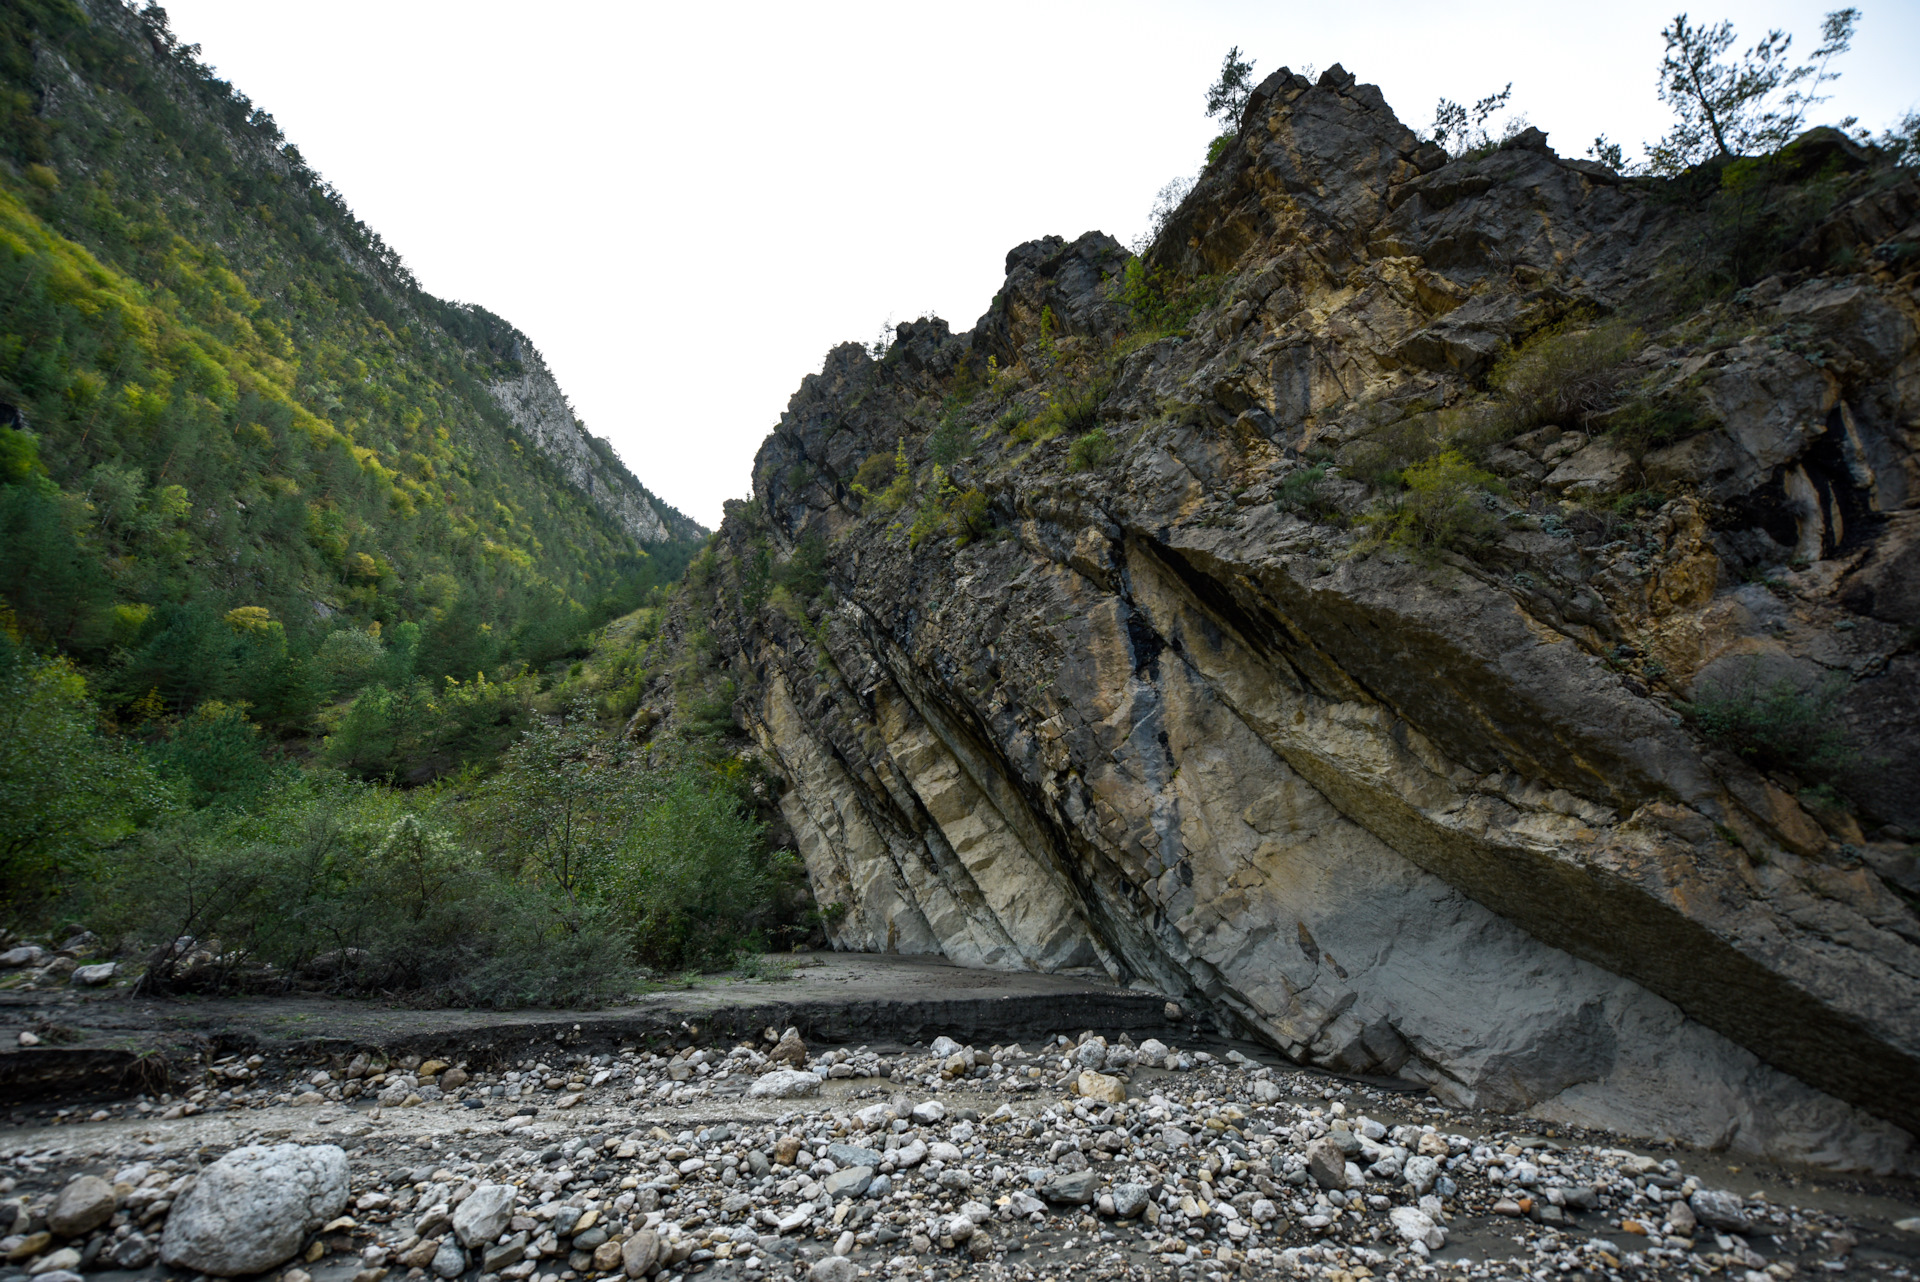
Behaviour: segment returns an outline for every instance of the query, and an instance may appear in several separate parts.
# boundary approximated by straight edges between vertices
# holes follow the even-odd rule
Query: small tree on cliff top
[[[1732,61],[1723,59],[1737,39],[1731,23],[1693,24],[1683,12],[1662,32],[1667,47],[1659,71],[1659,97],[1675,111],[1676,122],[1661,141],[1649,147],[1648,169],[1660,174],[1676,174],[1709,159],[1771,152],[1791,141],[1804,127],[1810,109],[1827,99],[1818,90],[1840,74],[1826,70],[1832,59],[1848,50],[1861,11],[1850,7],[1827,13],[1822,26],[1822,42],[1809,61],[1798,66],[1788,64],[1792,38],[1776,28]],[[1839,127],[1849,129],[1856,122],[1849,117]]]

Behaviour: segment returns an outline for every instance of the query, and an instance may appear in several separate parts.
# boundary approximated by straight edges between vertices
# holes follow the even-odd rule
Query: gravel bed
[[[236,1057],[212,1064],[187,1092],[96,1109],[69,1108],[0,1136],[0,1282],[28,1276],[58,1282],[91,1272],[188,1278],[218,1267],[186,1244],[210,1230],[182,1224],[183,1216],[229,1215],[214,1235],[293,1253],[268,1271],[282,1282],[389,1282],[461,1277],[486,1282],[570,1282],[583,1278],[895,1278],[1558,1277],[1722,1276],[1747,1281],[1852,1272],[1912,1278],[1920,1252],[1920,1221],[1893,1203],[1810,1198],[1804,1205],[1737,1183],[1739,1165],[1704,1153],[1662,1154],[1594,1133],[1510,1131],[1511,1119],[1459,1113],[1417,1098],[1224,1054],[1080,1034],[1039,1045],[807,1048],[791,1029],[746,1044],[579,1055],[560,1047],[485,1071],[439,1061],[386,1063],[368,1056],[296,1068]],[[342,1152],[338,1188],[289,1210],[195,1206],[193,1191],[232,1163],[324,1158]]]

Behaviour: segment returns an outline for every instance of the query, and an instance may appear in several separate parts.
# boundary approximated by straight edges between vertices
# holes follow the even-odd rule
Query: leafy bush
[[[311,777],[283,789],[256,813],[208,812],[151,830],[126,851],[109,884],[111,903],[100,924],[153,945],[146,983],[152,987],[220,988],[240,980],[283,988],[303,979],[341,990],[403,994],[415,1001],[465,1005],[584,1004],[611,996],[632,980],[627,944],[605,911],[559,912],[551,894],[500,873],[463,846],[432,811],[406,807],[392,791]],[[196,950],[175,947],[182,938],[202,942]]]
[[[1608,433],[1624,444],[1642,449],[1664,444],[1703,429],[1709,424],[1704,407],[1688,391],[1682,391],[1661,396],[1637,395],[1604,418]]]
[[[1052,397],[1042,411],[1013,432],[1014,439],[1044,442],[1064,432],[1084,432],[1096,427],[1100,407],[1111,387],[1111,381],[1105,378],[1098,378],[1070,387]]]
[[[619,851],[611,875],[611,893],[622,916],[630,922],[642,959],[661,967],[725,964],[762,928],[769,924],[783,857],[766,853],[763,825],[745,808],[725,779],[695,761],[682,761],[671,767],[655,785],[653,795]]]
[[[1707,737],[1760,764],[1803,774],[1820,774],[1844,768],[1858,757],[1839,716],[1839,705],[1848,685],[1847,677],[1835,673],[1807,686],[1786,677],[1764,682],[1758,659],[1749,662],[1738,676],[1703,684],[1686,710]]]
[[[143,756],[125,741],[102,733],[99,712],[80,673],[66,660],[39,656],[0,628],[0,817],[0,912],[22,921],[55,903],[81,882],[105,849],[169,806],[172,799]]]
[[[1324,521],[1331,520],[1340,515],[1339,510],[1329,499],[1322,485],[1330,477],[1327,464],[1314,464],[1288,473],[1275,490],[1275,501],[1277,509]]]
[[[744,979],[760,981],[779,981],[791,979],[797,966],[797,960],[791,956],[765,953],[749,950],[739,953],[736,959],[734,969]]]
[[[886,512],[898,511],[911,497],[913,490],[911,467],[905,451],[904,437],[900,437],[892,461],[893,479],[886,489],[877,493],[872,491],[871,485],[877,485],[885,475],[884,465],[885,455],[872,455],[863,464],[850,488],[858,496],[867,504]],[[875,459],[884,460],[881,466],[875,467]]]
[[[1207,276],[1183,283],[1163,268],[1149,269],[1139,256],[1129,259],[1115,287],[1115,295],[1129,310],[1137,338],[1160,337],[1184,333],[1197,315],[1216,300],[1221,283],[1218,277]]]
[[[1084,471],[1102,466],[1114,455],[1116,444],[1104,428],[1096,427],[1075,440],[1070,447],[1068,457],[1069,467],[1075,471]]]
[[[384,682],[366,687],[338,717],[322,744],[322,755],[330,763],[365,779],[419,783],[497,754],[528,719],[538,679],[524,671],[505,681],[491,681],[481,672],[467,683],[444,677],[437,685],[421,678],[390,689]]]
[[[803,601],[811,601],[825,591],[827,584],[826,569],[828,550],[825,538],[815,532],[802,538],[795,546],[789,557],[774,570],[775,583]]]
[[[356,691],[375,678],[387,655],[378,635],[356,628],[343,628],[328,635],[317,654],[317,664],[325,678],[336,692]]]
[[[1404,490],[1380,505],[1363,519],[1375,540],[1418,554],[1429,554],[1443,548],[1464,551],[1490,539],[1498,530],[1498,520],[1486,504],[1487,495],[1502,490],[1497,477],[1477,468],[1457,450],[1447,450],[1439,456],[1407,467],[1403,476]]]
[[[189,805],[200,807],[217,804],[229,807],[245,806],[267,786],[275,772],[262,754],[258,727],[249,722],[242,707],[209,700],[173,727],[154,753],[159,773],[180,781]]]
[[[1624,379],[1623,364],[1643,342],[1643,334],[1622,321],[1611,320],[1592,325],[1565,322],[1537,333],[1497,362],[1488,379],[1497,394],[1491,425],[1505,438],[1539,426],[1550,424],[1572,426],[1613,405]]]
[[[909,528],[909,548],[916,548],[925,538],[938,534],[950,535],[962,546],[988,532],[991,527],[988,501],[984,493],[976,488],[960,491],[936,464],[932,483]]]

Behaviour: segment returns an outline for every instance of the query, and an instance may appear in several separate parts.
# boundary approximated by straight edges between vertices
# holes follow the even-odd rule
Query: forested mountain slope
[[[310,728],[315,709],[374,648],[406,648],[401,677],[471,679],[502,664],[541,666],[573,650],[589,626],[637,605],[651,586],[671,580],[703,530],[650,495],[604,443],[581,428],[527,337],[482,308],[432,298],[257,108],[175,42],[159,9],[137,13],[111,0],[20,0],[0,13],[0,497],[0,586],[20,636],[79,658],[122,720],[176,716],[211,698],[245,702],[254,720],[284,734]]]

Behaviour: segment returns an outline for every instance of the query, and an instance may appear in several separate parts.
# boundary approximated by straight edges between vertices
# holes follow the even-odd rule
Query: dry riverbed
[[[1019,1044],[807,1046],[793,1030],[768,1027],[749,1037],[572,1050],[565,1039],[476,1062],[337,1053],[305,1064],[236,1054],[210,1063],[175,1095],[17,1115],[0,1137],[0,1280],[147,1277],[266,1267],[244,1250],[268,1237],[290,1251],[268,1271],[282,1282],[384,1282],[461,1277],[487,1282],[564,1282],[593,1277],[882,1278],[1567,1277],[1724,1276],[1749,1281],[1838,1274],[1911,1278],[1920,1262],[1920,1222],[1911,1184],[1745,1164],[1712,1154],[1651,1149],[1593,1133],[1531,1133],[1387,1088],[1296,1071],[1218,1042],[1180,1044],[1072,1029]],[[289,1161],[299,1166],[303,1202],[269,1196]]]

